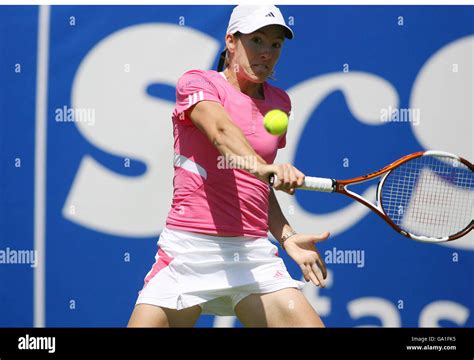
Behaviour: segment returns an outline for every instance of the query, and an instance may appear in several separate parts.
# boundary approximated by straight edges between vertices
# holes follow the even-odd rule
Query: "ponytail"
[[[217,69],[218,72],[222,72],[229,64],[229,57],[228,50],[225,48],[221,53],[219,57],[219,59]],[[240,32],[235,32],[237,33],[233,34],[234,38],[238,38],[242,35],[241,34]]]
[[[218,72],[222,72],[226,66],[228,64],[224,64],[226,63],[227,51],[227,49],[223,49],[225,50],[221,52],[218,63],[217,70]]]

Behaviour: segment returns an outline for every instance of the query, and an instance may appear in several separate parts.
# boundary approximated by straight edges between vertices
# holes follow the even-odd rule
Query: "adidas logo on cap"
[[[266,17],[275,17],[275,15],[271,12],[270,12],[266,15],[264,16]]]

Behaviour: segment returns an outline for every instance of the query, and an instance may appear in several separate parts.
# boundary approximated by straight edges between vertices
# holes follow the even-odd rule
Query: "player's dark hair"
[[[230,61],[229,56],[228,49],[226,48],[220,53],[217,69],[218,73],[219,72],[223,71],[228,66]],[[241,34],[240,32],[235,32],[237,33],[233,34],[235,38],[239,38]]]

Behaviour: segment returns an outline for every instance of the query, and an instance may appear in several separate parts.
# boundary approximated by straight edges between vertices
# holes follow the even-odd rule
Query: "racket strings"
[[[472,222],[474,203],[474,179],[473,172],[464,164],[453,158],[429,155],[416,158],[403,164],[389,173],[381,190],[381,200],[383,209],[396,225],[411,234],[431,237],[442,238],[455,234],[466,228]]]

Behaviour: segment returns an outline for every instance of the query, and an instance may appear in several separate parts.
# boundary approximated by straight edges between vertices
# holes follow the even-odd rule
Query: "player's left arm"
[[[269,230],[276,240],[281,244],[282,242],[283,235],[289,234],[294,231],[293,229],[284,215],[281,209],[273,189],[270,189],[269,198],[269,212],[268,216],[269,222]]]
[[[315,244],[329,238],[328,231],[319,235],[305,234],[301,234],[297,233],[289,237],[282,244],[283,238],[295,232],[284,215],[279,204],[273,189],[271,189],[269,196],[269,211],[268,215],[269,227],[269,231],[282,246],[288,254],[300,267],[306,281],[312,281],[315,285],[325,287],[324,279],[328,276],[325,264],[323,260],[315,246]]]

